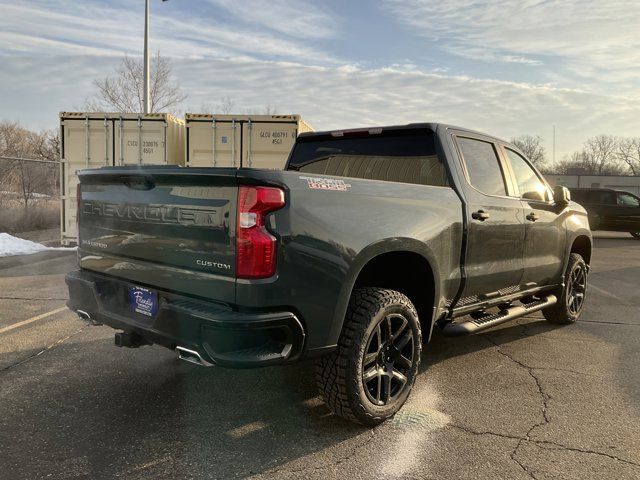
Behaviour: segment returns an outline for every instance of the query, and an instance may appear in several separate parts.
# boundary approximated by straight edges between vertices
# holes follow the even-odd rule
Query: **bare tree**
[[[19,197],[27,208],[32,200],[42,195],[50,195],[56,191],[58,179],[58,169],[56,164],[47,164],[18,160],[22,159],[31,159],[56,161],[59,157],[59,143],[58,136],[53,131],[33,132],[23,127],[18,122],[0,122],[0,156],[15,158],[0,162],[0,190],[8,192]]]
[[[276,106],[271,104],[267,104],[264,108],[263,113],[265,115],[275,115],[277,114],[277,110]]]
[[[581,151],[575,151],[570,155],[565,157],[551,166],[546,173],[569,175],[582,174],[588,173],[585,169],[585,161],[584,159],[585,153]]]
[[[225,114],[231,114],[235,107],[235,101],[230,97],[225,97],[215,106],[216,113]]]
[[[108,76],[103,79],[93,81],[97,91],[95,97],[85,102],[85,109],[90,110],[114,110],[121,113],[134,112],[142,112],[144,104],[143,67],[143,60],[125,55],[120,65],[113,76]],[[179,85],[172,77],[172,66],[170,60],[162,56],[157,52],[151,62],[150,93],[150,113],[174,110],[186,99],[186,95],[182,93]]]
[[[0,123],[0,155],[11,157],[27,157],[33,154],[33,139],[34,133],[21,126],[18,122],[4,121]]]
[[[250,115],[277,115],[277,106],[270,104],[268,104],[261,108],[237,108],[235,100],[228,96],[220,99],[219,102],[214,105],[210,103],[202,103],[197,111],[204,112],[210,112],[216,114],[222,114],[229,115],[227,114]],[[194,109],[188,106],[187,111],[194,111]]]
[[[50,166],[36,163],[20,161],[15,163],[15,167],[10,174],[8,179],[10,184],[16,189],[26,209],[28,208],[31,201],[43,195],[48,195],[50,187]]]
[[[541,136],[522,135],[511,139],[511,143],[524,153],[527,158],[537,167],[543,169],[546,163],[546,152],[544,147],[542,144],[543,140]]]
[[[588,139],[584,144],[584,165],[590,174],[611,174],[620,172],[621,170],[616,153],[618,142],[616,137],[609,135],[599,135]]]
[[[552,167],[553,172],[547,173],[570,174],[599,175],[624,175],[629,174],[625,164],[621,162],[618,150],[619,146],[618,140],[611,136],[601,135],[587,140],[584,149],[580,151],[576,151]]]
[[[615,154],[620,161],[627,165],[633,175],[640,175],[640,137],[634,138],[621,138],[618,142]]]

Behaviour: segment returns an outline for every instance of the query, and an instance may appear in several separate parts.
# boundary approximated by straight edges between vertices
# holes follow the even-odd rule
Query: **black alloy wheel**
[[[371,333],[368,340],[362,365],[362,381],[367,398],[374,404],[378,406],[383,406],[395,401],[407,385],[408,377],[413,367],[413,361],[415,348],[413,334],[407,319],[401,313],[392,313],[385,316]]]
[[[317,360],[316,377],[319,389],[331,411],[344,418],[368,426],[375,426],[394,415],[405,403],[413,387],[419,368],[422,351],[422,333],[417,311],[408,297],[401,292],[389,289],[373,287],[360,287],[352,292],[338,344],[335,350]]]
[[[564,276],[564,286],[560,286],[553,292],[557,298],[557,302],[553,305],[541,311],[548,322],[556,324],[571,324],[578,320],[583,309],[585,303],[588,286],[588,267],[582,256],[574,252],[570,254],[566,270]]]
[[[578,316],[580,313],[584,304],[586,289],[587,272],[584,263],[576,263],[570,273],[566,288],[567,288],[566,300],[567,304],[567,309],[572,316]]]

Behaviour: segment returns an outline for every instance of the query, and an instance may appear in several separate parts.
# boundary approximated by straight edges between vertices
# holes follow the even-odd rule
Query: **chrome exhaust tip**
[[[174,350],[177,354],[179,359],[202,366],[209,367],[213,366],[213,364],[208,362],[202,358],[200,354],[196,351],[188,349],[184,347],[179,346]]]
[[[83,310],[78,309],[76,312],[80,319],[82,319],[87,325],[96,326],[100,325],[102,324],[98,322],[93,319],[89,313]]]

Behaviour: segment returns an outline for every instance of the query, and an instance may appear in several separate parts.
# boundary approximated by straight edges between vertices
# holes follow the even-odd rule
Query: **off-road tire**
[[[556,304],[541,311],[548,322],[556,324],[570,324],[575,322],[579,317],[582,311],[587,292],[588,268],[582,256],[576,253],[571,253],[564,276],[564,282],[565,286],[560,288],[556,293],[558,300]],[[569,301],[572,291],[571,280],[577,269],[581,269],[584,273],[584,291],[580,292],[583,296],[580,306],[577,311],[569,306]]]
[[[640,232],[629,232],[631,236],[632,236],[637,239],[640,239]]]
[[[388,289],[367,287],[355,289],[351,296],[337,348],[332,353],[318,359],[316,367],[316,382],[325,401],[334,413],[348,420],[368,426],[376,426],[395,414],[405,402],[411,390],[417,374],[421,356],[422,342],[420,325],[417,313],[411,301],[402,293]],[[401,344],[399,339],[411,329],[412,339],[411,367],[407,366],[405,357],[401,360],[406,367],[405,373],[406,383],[400,384],[396,379],[395,388],[400,388],[395,399],[391,399],[390,391],[387,397],[389,404],[377,405],[368,397],[372,392],[365,385],[364,370],[369,364],[377,368],[378,360],[373,364],[366,363],[365,354],[371,363],[371,357],[375,352],[374,345],[383,344],[378,324],[384,329],[390,318],[403,323],[402,316],[407,320],[402,334],[398,333],[397,337],[391,336],[392,327],[389,327],[390,343],[397,342]],[[372,382],[384,382],[379,374]],[[385,381],[392,385],[394,379],[390,376]],[[372,339],[377,336],[376,344],[372,343]]]

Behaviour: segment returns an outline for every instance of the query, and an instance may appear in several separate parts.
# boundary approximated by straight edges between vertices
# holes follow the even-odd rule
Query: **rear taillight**
[[[240,278],[264,278],[272,276],[276,269],[277,240],[265,227],[265,220],[268,213],[282,208],[285,204],[284,192],[280,188],[256,186],[240,186],[238,194],[238,212],[236,234],[236,276]]]

